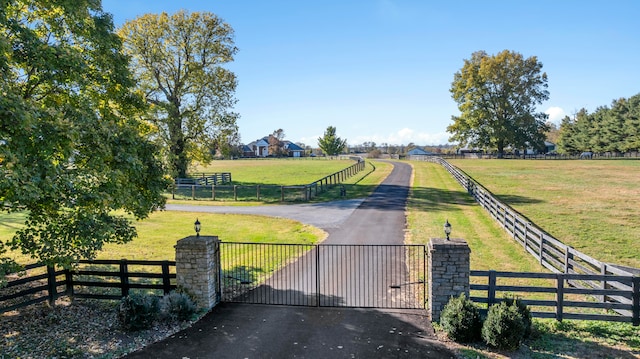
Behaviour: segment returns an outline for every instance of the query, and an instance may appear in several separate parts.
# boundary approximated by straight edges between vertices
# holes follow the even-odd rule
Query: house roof
[[[264,139],[259,139],[261,140],[256,141],[256,146],[262,147],[266,146],[270,146],[269,145],[268,141],[263,138]]]
[[[289,141],[285,141],[285,148],[291,151],[304,151],[304,149],[294,143]]]
[[[415,148],[407,152],[408,155],[432,155],[433,153],[426,151],[420,148]]]

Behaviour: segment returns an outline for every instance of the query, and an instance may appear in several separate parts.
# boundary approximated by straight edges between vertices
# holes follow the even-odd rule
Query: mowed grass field
[[[231,172],[233,184],[244,185],[302,185],[311,183],[331,174],[346,168],[354,164],[353,160],[335,160],[323,158],[312,158],[295,159],[253,159],[231,160],[221,160],[213,161],[206,165],[198,165],[194,166],[190,173],[196,175],[200,173],[223,172]]]
[[[409,242],[413,244],[427,244],[431,238],[444,238],[443,224],[448,220],[452,225],[451,238],[461,238],[467,241],[471,249],[471,268],[477,270],[527,271],[536,272],[547,271],[519,246],[473,199],[453,178],[443,167],[435,163],[423,162],[410,162],[414,169],[414,178],[407,206],[408,216]]]
[[[640,268],[640,222],[638,218],[640,207],[640,160],[548,160],[544,161],[528,160],[492,160],[466,159],[448,161],[472,177],[499,198],[559,240],[601,261],[625,265]]]

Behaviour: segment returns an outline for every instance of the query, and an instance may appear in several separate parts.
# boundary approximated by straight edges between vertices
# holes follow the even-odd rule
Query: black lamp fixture
[[[194,228],[196,233],[196,237],[199,237],[199,233],[201,229],[201,224],[197,218],[194,224]]]
[[[451,239],[449,238],[452,228],[451,224],[447,221],[449,220],[447,219],[445,224],[444,225],[444,231],[446,235],[446,239],[449,240]]]

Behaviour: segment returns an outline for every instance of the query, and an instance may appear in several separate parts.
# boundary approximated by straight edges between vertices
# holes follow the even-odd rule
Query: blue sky
[[[593,1],[547,0],[523,1],[333,0],[200,0],[103,0],[103,9],[113,15],[116,26],[145,13],[174,12],[180,10],[213,12],[233,27],[238,54],[228,68],[235,72],[239,81],[235,111],[241,114],[239,124],[242,141],[248,143],[282,128],[286,139],[316,147],[327,126],[336,126],[338,134],[352,145],[370,141],[378,143],[430,145],[447,143],[446,127],[452,123],[451,116],[459,113],[449,91],[453,76],[474,51],[483,50],[492,55],[506,49],[518,52],[526,57],[537,56],[549,78],[550,99],[538,107],[556,122],[584,107],[591,112],[600,106],[609,106],[614,99],[640,94],[640,1],[630,0]]]

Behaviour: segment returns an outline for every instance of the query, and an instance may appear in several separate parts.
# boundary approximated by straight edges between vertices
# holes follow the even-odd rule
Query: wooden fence
[[[261,201],[278,201],[282,202],[291,201],[308,201],[311,199],[343,182],[350,177],[365,169],[365,161],[359,158],[353,158],[356,162],[352,165],[344,169],[324,177],[310,184],[302,185],[217,185],[214,184],[206,185],[196,183],[175,185],[172,190],[172,198],[176,200],[176,197],[196,200],[196,199],[246,201],[254,200]]]
[[[13,275],[9,277],[7,286],[0,289],[0,313],[6,312],[30,305],[46,301],[53,305],[57,298],[64,295],[76,298],[111,299],[118,300],[129,294],[131,290],[141,290],[147,292],[159,292],[166,294],[176,288],[175,261],[106,260],[82,260],[75,270],[58,269],[42,264],[33,264],[25,266],[25,271],[19,275]]]
[[[611,321],[618,322],[629,322],[636,326],[640,325],[640,277],[633,276],[597,275],[550,273],[503,272],[471,270],[470,278],[480,279],[484,284],[470,284],[471,295],[470,299],[477,303],[487,303],[485,310],[492,304],[500,302],[499,293],[523,298],[522,302],[530,307],[532,316],[542,318],[553,318],[559,321],[566,319]],[[529,285],[517,285],[502,283],[514,279],[528,279],[527,283],[536,280],[543,283],[537,286]],[[593,298],[616,298],[615,300],[593,301]],[[598,284],[589,286],[577,284],[587,282]],[[622,315],[617,315],[607,312],[612,310]],[[530,299],[536,295],[539,299]]]
[[[542,265],[554,273],[593,275],[602,275],[633,276],[635,273],[617,266],[599,261],[563,243],[529,221],[517,211],[495,198],[492,193],[456,167],[441,158],[434,157],[424,159],[442,165],[468,192],[508,233],[516,241]],[[579,281],[569,280],[568,284],[588,289],[606,289],[604,282],[596,280],[589,280]],[[629,299],[624,297],[599,295],[599,300],[605,302],[618,303],[627,305],[631,303]]]
[[[471,153],[451,154],[425,155],[410,155],[406,157],[410,160],[419,160],[423,161],[430,157],[439,157],[445,159],[495,159],[499,158],[506,159],[519,159],[542,160],[574,160],[587,159],[579,154],[533,154],[519,155],[508,153],[500,157],[495,153],[483,153],[469,152]],[[601,153],[593,153],[589,159],[640,159],[640,152],[634,151],[636,152],[616,153],[611,152]]]
[[[176,178],[174,182],[175,186],[184,186],[199,185],[206,186],[211,185],[226,184],[230,184],[232,181],[231,173],[227,172],[223,172],[219,173],[206,173],[194,174],[186,178]]]

